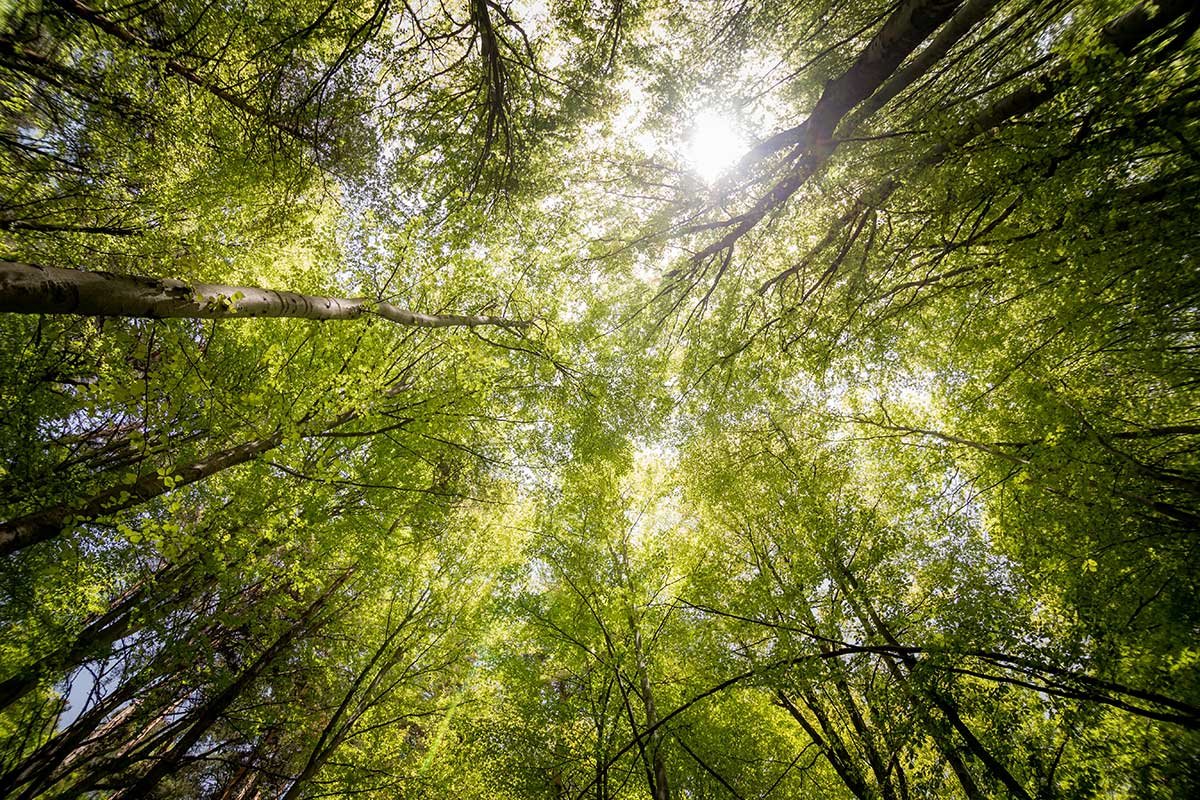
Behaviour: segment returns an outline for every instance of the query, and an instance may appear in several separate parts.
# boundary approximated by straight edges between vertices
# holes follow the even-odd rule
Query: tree
[[[5,311],[23,313],[71,313],[95,316],[166,318],[198,318],[285,317],[322,320],[350,319],[370,313],[399,324],[433,328],[459,326],[470,327],[482,325],[516,328],[529,326],[529,321],[505,320],[497,317],[415,313],[388,303],[310,296],[251,287],[216,286],[205,284],[188,285],[176,281],[139,279],[134,277],[66,270],[7,262],[0,266],[0,307]]]
[[[833,0],[823,3],[538,3],[244,2],[28,0],[0,17],[0,789],[5,798],[499,797],[504,798],[1036,798],[1193,796],[1200,785],[1199,595],[1200,411],[1197,402],[1200,13],[1180,0]]]

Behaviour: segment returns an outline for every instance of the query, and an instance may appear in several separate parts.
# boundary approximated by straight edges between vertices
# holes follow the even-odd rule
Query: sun
[[[733,123],[729,118],[712,111],[704,111],[697,115],[693,122],[689,138],[686,156],[692,170],[707,183],[711,184],[739,160],[746,148]]]

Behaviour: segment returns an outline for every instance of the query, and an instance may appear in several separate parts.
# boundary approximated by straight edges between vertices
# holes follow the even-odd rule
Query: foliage
[[[1193,796],[1200,790],[1200,409],[1198,405],[1200,13],[1182,0],[832,0],[816,3],[464,2],[15,0],[0,15],[0,298],[13,291],[4,271],[28,265],[349,298],[502,324],[403,327],[377,317],[244,319],[231,303],[222,318],[0,314],[0,791],[7,798],[647,797],[1047,798]],[[697,143],[714,119],[729,122],[727,152],[703,154]]]

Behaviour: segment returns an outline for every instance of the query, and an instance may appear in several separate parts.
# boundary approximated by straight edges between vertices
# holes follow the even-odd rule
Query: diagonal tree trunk
[[[397,640],[421,610],[425,600],[419,600],[417,604],[410,608],[398,625],[385,637],[368,662],[357,674],[319,736],[302,769],[285,792],[280,796],[280,800],[293,800],[302,794],[324,765],[352,732],[355,725],[364,713],[382,700],[386,693],[377,693],[378,686],[406,653],[405,639]]]
[[[284,432],[278,429],[270,435],[231,447],[196,461],[177,464],[165,473],[158,472],[136,479],[133,483],[111,487],[79,503],[64,503],[27,514],[0,524],[0,557],[35,544],[55,538],[70,525],[90,521],[135,507],[175,489],[195,483],[230,468],[250,462],[281,445],[284,440]],[[304,437],[325,434],[359,417],[358,410],[347,410],[335,417],[331,423],[304,432]],[[385,392],[385,396],[393,396],[409,388],[409,384],[397,384]],[[302,420],[302,424],[312,417],[311,413]]]
[[[28,514],[0,524],[0,555],[5,555],[56,537],[70,525],[94,520],[135,507],[175,489],[195,483],[230,468],[250,462],[281,445],[285,437],[281,430],[270,435],[234,446],[193,462],[177,464],[165,474],[155,473],[141,477],[130,484],[111,487],[78,504],[65,503]],[[358,416],[353,412],[345,412],[323,430],[329,430]]]
[[[1016,89],[988,104],[925,153],[911,170],[911,174],[937,166],[977,138],[1010,121],[1033,112],[1073,85],[1070,70],[1063,65],[1048,75]],[[1100,42],[1117,48],[1127,55],[1156,33],[1165,28],[1185,12],[1187,3],[1176,0],[1163,0],[1156,13],[1150,13],[1146,4],[1140,5],[1099,31]],[[763,294],[776,285],[807,267],[817,255],[836,241],[846,229],[868,211],[883,205],[904,183],[896,177],[884,179],[863,193],[854,206],[829,227],[824,236],[796,265],[774,276],[759,287],[758,294]],[[932,44],[858,109],[841,125],[850,135],[855,127],[888,102],[905,87],[892,86],[893,82],[911,82],[915,77],[906,74],[952,30],[956,21],[974,11],[979,3],[971,2],[963,9]],[[766,147],[774,137],[758,147]]]
[[[103,491],[80,504],[62,504],[26,515],[0,524],[0,555],[7,555],[27,547],[56,537],[71,524],[90,521],[138,506],[173,489],[195,483],[229,468],[249,462],[280,445],[284,437],[280,430],[269,436],[243,443],[190,463],[176,465],[165,475],[156,473],[145,476],[128,485],[119,485]]]
[[[516,329],[529,326],[531,322],[492,316],[421,313],[366,298],[321,297],[248,286],[231,286],[49,267],[0,260],[0,312],[150,318],[240,319],[250,317],[281,317],[320,320],[343,320],[375,315],[401,325],[433,328],[491,326]]]
[[[55,735],[5,773],[0,774],[0,786],[7,787],[12,795],[16,789],[28,784],[16,800],[30,800],[65,778],[74,770],[111,751],[114,743],[123,739],[118,732],[144,711],[147,704],[162,703],[152,698],[165,696],[168,705],[178,702],[175,692],[161,693],[177,676],[183,664],[177,650],[164,647],[143,667],[127,677],[115,688]],[[208,622],[199,631],[188,635],[188,642],[198,644],[202,639],[213,644],[229,632],[217,623]],[[131,731],[125,740],[135,735]]]
[[[879,789],[877,793],[872,790],[866,779],[865,771],[859,769],[861,757],[851,757],[836,731],[828,722],[828,714],[820,707],[820,699],[811,688],[806,688],[803,694],[805,702],[826,731],[826,741],[815,741],[824,751],[828,759],[845,782],[848,776],[853,779],[853,785],[847,781],[848,788],[859,797],[866,793],[886,800],[897,800],[896,786],[902,779],[898,759],[894,754],[890,764],[885,764],[877,746],[875,724],[865,717],[850,687],[845,666],[839,659],[831,658],[825,664],[838,698],[849,719],[855,735],[860,743]],[[786,591],[788,586],[770,558],[762,554],[759,569],[770,574],[777,586]],[[812,631],[818,630],[821,626],[811,607],[800,603],[796,609]],[[784,706],[794,718],[800,712],[781,689],[774,701]],[[833,649],[829,640],[818,638],[816,644],[821,653],[827,657]],[[897,781],[892,779],[892,767],[896,767]],[[808,722],[801,722],[802,727],[809,731]],[[776,607],[775,614],[781,616],[780,610]]]
[[[914,695],[918,692],[927,699],[938,709],[954,731],[961,736],[969,752],[983,763],[988,770],[1007,790],[1010,796],[1023,800],[1033,800],[1027,791],[1002,762],[978,739],[962,717],[954,700],[935,689],[922,687],[912,691],[912,671],[916,661],[911,654],[901,654],[896,660],[885,655],[884,660],[894,677]],[[889,645],[896,647],[900,646],[883,619],[878,614],[868,598],[861,592],[856,578],[838,559],[831,559],[833,576],[864,628],[877,634]],[[897,660],[903,663],[907,674],[903,673],[897,664]]]
[[[199,706],[192,716],[194,720],[162,755],[157,757],[150,769],[119,792],[115,797],[125,800],[150,796],[160,781],[177,768],[188,752],[243,694],[248,691],[261,674],[300,636],[306,635],[328,621],[329,615],[320,617],[323,610],[341,586],[352,576],[354,568],[346,570],[309,605],[297,620],[293,623],[251,663],[242,670],[231,683]]]
[[[756,146],[743,158],[742,165],[748,165],[784,148],[795,145],[812,145],[831,136],[844,115],[856,106],[871,97],[920,43],[952,15],[962,3],[958,0],[908,0],[898,6],[849,68],[842,75],[827,83],[811,114],[800,124],[776,134]]]
[[[877,747],[874,727],[865,719],[847,679],[845,665],[839,659],[831,659],[827,664],[832,683],[850,721],[855,735],[861,744],[868,764],[875,778],[881,800],[896,800],[896,794],[888,767],[884,762]],[[799,610],[812,630],[818,630],[819,623],[810,606],[801,605]],[[819,709],[812,704],[819,703],[819,698],[810,689],[805,693],[806,701],[816,714]],[[833,649],[827,641],[817,639],[817,645],[823,654]],[[819,714],[818,718],[824,726],[825,720]]]
[[[163,728],[164,720],[195,691],[183,677],[197,650],[215,652],[242,634],[239,629],[221,622],[244,616],[262,602],[272,602],[257,583],[241,589],[211,606],[200,596],[215,579],[215,572],[202,575],[203,585],[194,586],[191,594],[198,603],[178,607],[192,615],[192,621],[184,629],[157,633],[159,648],[146,664],[129,674],[122,669],[121,682],[25,759],[0,776],[0,787],[25,788],[16,800],[29,800],[47,791],[56,784],[78,778],[88,782],[123,768],[122,764],[136,760],[136,753],[152,752],[161,734],[170,740],[173,728]],[[190,718],[175,721],[187,724]]]
[[[746,167],[788,147],[795,147],[801,160],[785,177],[774,185],[749,211],[731,221],[732,227],[726,235],[699,251],[692,259],[693,263],[699,263],[718,253],[731,249],[739,239],[762,221],[770,212],[786,203],[807,180],[819,172],[838,147],[832,136],[846,114],[873,95],[916,48],[962,5],[962,0],[907,0],[899,5],[846,72],[826,84],[810,115],[800,124],[776,134],[758,145],[743,158],[741,166]]]
[[[149,621],[147,605],[156,610],[167,607],[190,590],[187,580],[197,564],[193,561],[167,568],[147,581],[141,582],[124,593],[104,613],[94,616],[75,637],[12,676],[0,682],[0,711],[26,695],[47,677],[58,676],[90,659],[106,653],[117,641],[138,631]]]
[[[852,109],[870,100],[877,92],[885,92],[880,107],[892,99],[885,81],[894,80],[896,93],[919,76],[894,71],[920,42],[952,14],[961,3],[938,3],[927,0],[915,0],[900,5],[848,71],[827,85],[812,113],[803,123],[776,134],[755,147],[740,162],[744,169],[780,150],[794,146],[792,157],[800,157],[798,163],[745,213],[720,226],[730,228],[724,236],[699,251],[691,260],[696,264],[733,247],[737,241],[788,200],[827,163],[839,144],[834,135]],[[1142,3],[1101,30],[1100,40],[1127,55],[1154,34],[1173,23],[1188,10],[1189,0],[1160,0],[1156,3]],[[1001,121],[1029,112],[1056,96],[1068,83],[1068,70],[1064,67],[1028,86],[1022,87],[984,111]],[[864,196],[876,201],[884,200],[898,187],[890,178]],[[924,160],[936,164],[962,142],[937,145]],[[934,53],[955,36],[953,23],[927,49]],[[978,130],[965,126],[960,137],[968,141],[993,126]],[[844,217],[828,234],[820,247],[826,246],[847,221]],[[764,292],[792,271],[788,271],[763,285],[759,292]],[[852,118],[859,123],[876,110],[865,106],[861,116]],[[970,16],[984,11],[973,6],[969,12],[965,8],[962,15],[970,23]],[[862,210],[864,203],[846,214],[853,220]],[[912,63],[922,62],[923,52]]]
[[[856,128],[921,77],[998,6],[1001,0],[968,0],[941,29],[930,43],[900,68],[844,121],[843,125],[852,130]]]
[[[781,689],[776,691],[774,702],[783,707],[801,727],[820,750],[851,793],[861,800],[873,800],[877,795],[872,790],[858,766],[858,762],[848,753],[840,739],[829,735],[830,729],[823,716],[816,713],[818,709],[810,702],[809,707],[822,725],[824,735],[812,724],[784,691]]]
[[[270,728],[255,744],[251,751],[216,796],[216,800],[251,800],[260,796],[258,787],[266,771],[262,764],[275,755],[279,748],[279,736],[283,725],[277,725]]]

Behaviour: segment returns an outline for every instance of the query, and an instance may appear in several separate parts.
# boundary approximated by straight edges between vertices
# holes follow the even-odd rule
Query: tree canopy
[[[1200,789],[1200,8],[1185,0],[595,0],[317,0],[6,0],[0,21],[0,798],[322,798],[869,798],[1196,797]]]

